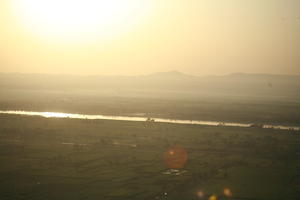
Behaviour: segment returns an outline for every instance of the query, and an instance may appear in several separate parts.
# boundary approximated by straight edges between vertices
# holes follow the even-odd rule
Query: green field
[[[252,128],[220,127],[142,122],[133,122],[101,120],[82,120],[0,115],[0,200],[26,199],[59,200],[95,199],[106,200],[145,200],[152,199],[189,200],[199,199],[196,194],[201,190],[205,195],[203,199],[208,199],[210,195],[215,194],[221,199],[270,200],[295,200],[300,198],[300,132]],[[165,165],[163,157],[165,151],[175,145],[179,145],[188,152],[188,161],[184,168],[175,173],[168,174],[169,170]],[[223,188],[229,188],[233,194],[231,198],[223,197]]]

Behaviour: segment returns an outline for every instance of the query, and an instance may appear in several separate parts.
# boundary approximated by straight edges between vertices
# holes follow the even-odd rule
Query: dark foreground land
[[[198,199],[197,194],[201,190],[205,195],[203,199],[208,199],[210,195],[215,194],[220,199],[226,199],[222,193],[224,188],[229,188],[233,196],[227,199],[259,200],[270,199],[292,200],[300,199],[300,133],[295,131],[287,131],[267,129],[224,127],[217,127],[144,122],[127,122],[103,120],[80,120],[0,115],[0,200],[31,199],[52,200],[56,199],[63,200],[95,199],[99,200],[143,200],[158,199],[191,200]],[[179,145],[188,152],[188,161],[184,168],[170,174],[163,160],[164,152],[174,145]]]

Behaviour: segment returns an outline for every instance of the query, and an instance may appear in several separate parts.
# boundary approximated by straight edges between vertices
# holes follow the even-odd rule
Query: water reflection
[[[41,115],[44,117],[51,118],[49,117],[64,118],[68,118],[69,116],[70,115],[65,113],[61,113],[47,112],[43,112]]]
[[[84,119],[105,119],[110,120],[131,121],[147,121],[147,118],[143,117],[118,116],[95,115],[75,114],[68,113],[52,112],[45,112],[23,111],[0,111],[0,114],[8,114],[21,115],[36,116],[40,116],[48,118],[63,118]],[[154,118],[150,118],[154,120],[153,121],[157,122],[166,123],[187,124],[205,125],[216,126],[224,126],[245,127],[253,127],[253,124],[243,123],[226,122],[214,121],[190,120],[178,120],[172,119]],[[299,131],[300,127],[296,126],[292,126],[272,125],[264,125],[260,128],[270,128],[286,130],[295,130]]]

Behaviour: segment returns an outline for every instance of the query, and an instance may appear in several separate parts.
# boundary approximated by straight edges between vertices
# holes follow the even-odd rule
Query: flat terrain
[[[300,76],[256,74],[234,74],[222,76],[197,77],[176,72],[168,72],[142,76],[84,76],[33,74],[0,74],[0,110],[14,110],[60,112],[89,114],[153,117],[189,120],[199,120],[233,122],[270,124],[292,126],[300,126]]]
[[[40,199],[44,200],[63,199],[77,200],[81,199],[122,200],[146,200],[155,199],[190,200],[199,199],[196,192],[203,191],[206,200],[213,193],[221,199],[225,199],[222,190],[229,187],[233,196],[227,199],[262,200],[271,200],[276,199],[295,200],[300,198],[300,133],[295,131],[288,131],[253,128],[219,127],[143,122],[133,122],[101,120],[82,120],[0,115],[0,200],[31,199]],[[177,171],[170,171],[164,163],[164,153],[174,145],[180,146],[188,152],[188,160],[185,166]]]

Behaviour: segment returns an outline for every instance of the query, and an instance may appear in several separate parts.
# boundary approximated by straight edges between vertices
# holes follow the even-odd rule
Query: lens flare
[[[232,193],[230,189],[228,188],[224,188],[223,192],[226,197],[231,197],[232,195]]]
[[[215,195],[211,195],[209,198],[209,200],[217,200],[217,196]]]
[[[197,191],[197,194],[196,194],[198,198],[202,199],[203,197],[204,199],[204,192],[201,190]]]
[[[179,169],[183,168],[186,164],[188,159],[188,155],[186,150],[183,148],[179,146],[172,146],[174,147],[170,147],[164,154],[164,162],[167,167],[171,169]]]

